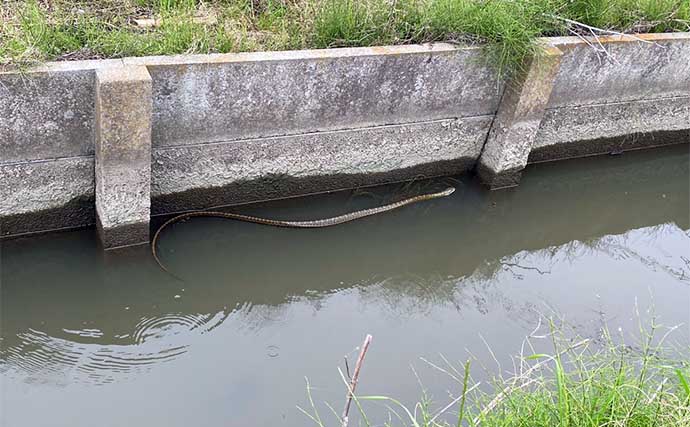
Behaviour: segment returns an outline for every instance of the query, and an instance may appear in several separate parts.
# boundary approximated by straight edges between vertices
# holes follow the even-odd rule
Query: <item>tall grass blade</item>
[[[457,427],[462,427],[462,422],[465,416],[465,408],[468,389],[468,385],[470,366],[470,360],[467,360],[464,367],[465,371],[464,372],[463,382],[462,397],[458,416]]]
[[[690,384],[685,376],[681,370],[677,368],[675,372],[678,378],[682,388],[685,394],[685,401],[686,403],[690,402]]]

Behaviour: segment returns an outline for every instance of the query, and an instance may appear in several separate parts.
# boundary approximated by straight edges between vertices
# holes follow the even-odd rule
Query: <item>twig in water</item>
[[[361,368],[367,351],[370,344],[373,338],[372,336],[368,334],[365,339],[362,345],[354,370],[348,389],[345,407],[341,419],[342,423],[342,427],[347,427],[348,423],[348,417],[349,411],[354,394],[358,379]]]

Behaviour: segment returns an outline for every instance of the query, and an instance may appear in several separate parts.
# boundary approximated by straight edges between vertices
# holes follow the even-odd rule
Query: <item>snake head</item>
[[[448,196],[454,193],[456,189],[455,187],[450,187],[440,193],[438,194],[441,196]]]

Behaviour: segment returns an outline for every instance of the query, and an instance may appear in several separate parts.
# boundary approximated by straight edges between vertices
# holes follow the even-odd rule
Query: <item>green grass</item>
[[[641,330],[638,342],[628,346],[619,339],[614,340],[605,330],[602,340],[582,339],[566,335],[551,326],[552,350],[549,354],[534,352],[531,339],[526,346],[532,353],[515,357],[516,373],[508,376],[486,372],[486,376],[493,379],[490,387],[472,382],[470,361],[458,368],[443,358],[445,365],[432,365],[435,369],[443,371],[457,382],[453,400],[435,406],[425,391],[416,405],[408,406],[389,396],[356,396],[361,425],[407,426],[422,427],[472,426],[491,427],[690,427],[690,363],[687,350],[679,350],[666,344],[666,336],[660,337],[660,326],[652,324],[647,330]],[[330,417],[320,417],[308,386],[310,408],[301,410],[319,427],[340,426],[338,414],[334,412]],[[388,415],[379,420],[368,414],[376,404],[386,406]]]
[[[690,28],[690,0],[118,0],[5,0],[0,6],[0,65],[16,65],[40,61],[167,54],[229,52],[380,45],[443,41],[485,44],[490,62],[505,71],[516,70],[525,58],[535,53],[534,38],[542,36],[589,34],[583,27],[566,23],[565,18],[603,29],[627,32],[653,32],[686,31]],[[139,18],[155,18],[159,22],[155,27],[143,28],[134,23]]]

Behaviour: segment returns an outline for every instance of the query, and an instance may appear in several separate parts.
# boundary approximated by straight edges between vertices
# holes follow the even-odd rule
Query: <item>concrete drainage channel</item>
[[[600,39],[601,45],[574,37],[540,39],[545,53],[532,60],[525,74],[509,82],[502,82],[492,68],[483,64],[481,50],[443,44],[285,52],[159,57],[53,63],[18,73],[0,73],[0,228],[2,238],[96,224],[105,249],[148,242],[150,215],[257,201],[416,178],[456,174],[475,169],[486,184],[493,189],[518,185],[522,169],[529,163],[690,142],[690,33],[671,33]]]

